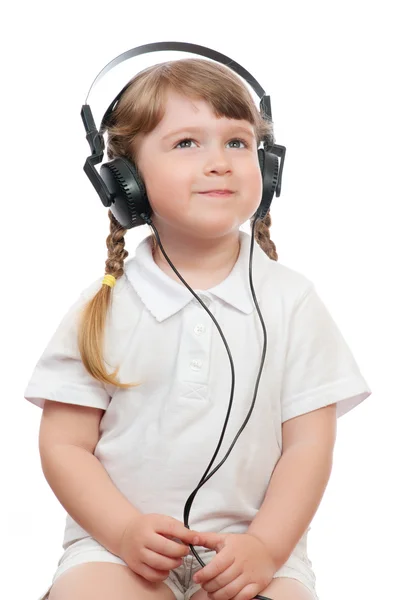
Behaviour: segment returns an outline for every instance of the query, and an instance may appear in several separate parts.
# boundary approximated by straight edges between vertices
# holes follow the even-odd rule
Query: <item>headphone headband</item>
[[[85,104],[88,104],[88,98],[92,90],[103,77],[113,68],[119,64],[135,56],[158,51],[181,51],[204,56],[222,64],[230,68],[248,82],[260,99],[260,109],[267,117],[272,118],[270,101],[270,97],[265,95],[265,91],[256,79],[246,69],[229,57],[219,52],[204,46],[182,42],[157,42],[139,46],[128,50],[119,55],[108,63],[98,74],[91,85],[86,98]],[[119,93],[114,99],[103,116],[99,132],[103,134],[104,128],[104,124],[122,95],[129,85],[129,82]]]

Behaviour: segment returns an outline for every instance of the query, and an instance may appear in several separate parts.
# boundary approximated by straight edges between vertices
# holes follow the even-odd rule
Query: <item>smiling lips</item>
[[[227,196],[232,194],[233,193],[232,191],[227,189],[223,190],[222,190],[216,189],[218,190],[211,190],[203,192],[198,192],[204,195],[219,196]]]

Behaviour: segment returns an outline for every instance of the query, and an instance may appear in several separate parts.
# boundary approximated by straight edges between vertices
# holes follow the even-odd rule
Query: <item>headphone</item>
[[[247,70],[230,58],[216,51],[203,46],[180,42],[157,42],[136,47],[121,54],[107,64],[96,77],[91,86],[81,112],[81,116],[86,132],[86,138],[93,153],[86,159],[84,170],[93,185],[105,207],[110,207],[111,212],[123,228],[128,229],[147,223],[152,213],[145,186],[135,164],[123,156],[101,164],[100,173],[95,169],[95,165],[102,161],[105,145],[103,136],[110,116],[118,103],[120,98],[131,82],[126,85],[112,101],[103,117],[99,131],[96,128],[91,109],[87,101],[92,89],[109,70],[118,64],[132,57],[156,51],[176,50],[204,56],[231,68],[249,83],[260,99],[260,112],[264,119],[272,121],[270,97],[266,95],[264,89]],[[263,141],[263,147],[257,150],[263,185],[261,202],[254,216],[258,219],[263,219],[269,211],[274,194],[280,197],[282,176],[286,147],[271,143],[266,137]],[[278,157],[281,157],[280,167]]]
[[[151,225],[162,253],[173,270],[210,316],[217,328],[227,350],[232,374],[232,383],[229,407],[219,442],[211,460],[197,487],[188,498],[184,510],[184,525],[189,528],[188,519],[191,505],[200,487],[206,483],[222,465],[229,455],[239,436],[245,427],[253,410],[266,354],[267,341],[266,328],[256,297],[252,277],[252,263],[255,225],[258,219],[263,219],[270,208],[274,194],[280,197],[282,176],[286,147],[272,143],[268,136],[263,141],[263,147],[257,150],[263,185],[261,202],[254,216],[250,249],[249,276],[251,292],[262,326],[264,337],[262,356],[254,391],[252,404],[246,418],[223,459],[212,471],[208,473],[221,446],[230,414],[234,393],[235,379],[233,359],[225,337],[213,314],[176,269],[165,252],[158,233],[151,219],[152,209],[147,196],[145,186],[134,163],[124,157],[118,157],[101,165],[100,173],[95,169],[95,165],[102,161],[105,145],[103,135],[107,126],[108,119],[118,103],[120,98],[131,82],[122,89],[109,106],[103,117],[99,131],[97,130],[88,101],[89,94],[98,81],[114,66],[134,56],[152,52],[170,50],[183,51],[204,56],[229,67],[249,83],[260,99],[260,113],[264,119],[272,121],[270,98],[261,86],[247,70],[230,58],[218,52],[203,46],[180,42],[162,42],[143,45],[124,52],[108,63],[93,81],[81,111],[81,115],[92,154],[86,159],[84,170],[93,185],[105,207],[110,207],[111,212],[123,228],[128,229],[145,224]],[[202,567],[206,565],[190,543],[190,549]],[[254,598],[262,600],[272,600],[258,594]],[[281,157],[280,167],[278,157]]]

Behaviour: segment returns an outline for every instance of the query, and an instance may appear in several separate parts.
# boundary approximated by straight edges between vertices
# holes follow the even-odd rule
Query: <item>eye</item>
[[[246,147],[247,149],[249,145],[248,144],[245,140],[237,138],[236,139],[230,140],[230,142],[228,143],[235,142],[239,142],[243,144],[244,144],[245,149]]]
[[[182,144],[189,142],[193,142],[194,140],[190,138],[186,138],[181,140],[173,147],[176,148],[188,148],[191,146],[187,145],[183,146]],[[228,143],[236,142],[244,145],[245,149],[249,147],[249,143],[242,139],[238,138],[235,138],[231,140]],[[241,149],[239,145],[234,147],[237,148]]]
[[[195,141],[189,138],[186,138],[180,141],[176,144],[175,148],[188,148],[191,146],[180,146],[185,142],[190,142]]]

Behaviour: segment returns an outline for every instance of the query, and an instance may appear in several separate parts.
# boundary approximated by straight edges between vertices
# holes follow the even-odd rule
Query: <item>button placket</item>
[[[211,328],[205,319],[210,319],[196,299],[194,299],[185,310],[184,316],[182,342],[180,346],[181,363],[179,367],[179,377],[183,386],[204,385],[208,382],[210,362]]]

